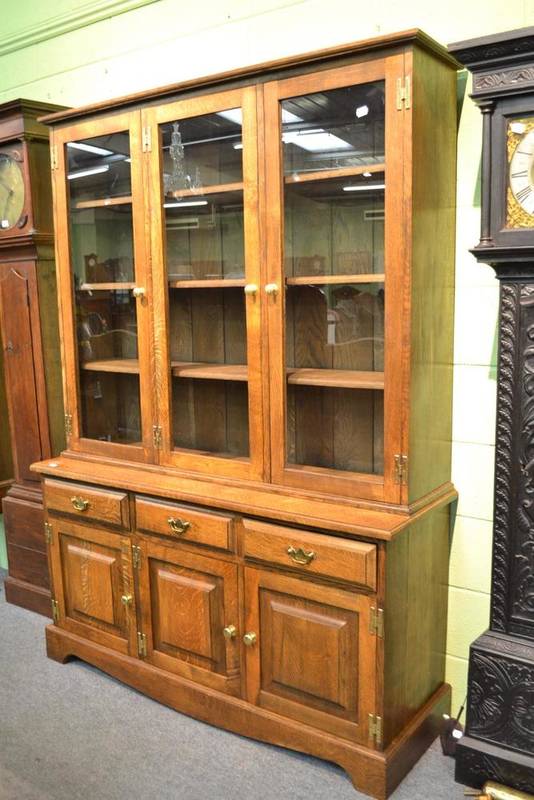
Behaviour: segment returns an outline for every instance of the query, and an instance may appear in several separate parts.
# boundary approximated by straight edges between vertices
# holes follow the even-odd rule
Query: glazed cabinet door
[[[135,461],[153,461],[153,427],[150,311],[150,285],[145,244],[145,220],[148,214],[143,186],[140,112],[132,112],[60,128],[53,133],[52,152],[58,166],[53,172],[58,277],[61,307],[65,392],[69,449]]]
[[[246,621],[243,639],[246,653],[247,697],[249,701],[277,713],[353,741],[368,744],[368,718],[375,710],[376,638],[370,631],[371,596],[254,568],[246,567],[245,572]]]
[[[238,626],[237,566],[216,557],[209,557],[146,537],[138,540],[140,551],[140,600],[142,620],[142,632],[146,638],[146,661],[160,668],[233,695],[240,694]]]
[[[132,574],[130,537],[54,517],[48,517],[49,559],[52,583],[52,592],[57,604],[57,624],[62,628],[77,635],[125,654],[137,655],[135,597]]]
[[[269,322],[269,340],[272,478],[275,483],[345,496],[400,502],[400,493],[395,473],[395,454],[401,454],[403,300],[406,277],[408,228],[403,199],[403,151],[407,112],[397,108],[397,81],[404,80],[404,57],[400,55],[265,84],[264,93],[266,188],[266,229],[268,282],[265,288]]]
[[[258,182],[256,89],[252,87],[168,104],[143,112],[143,124],[150,146],[147,154],[151,202],[156,356],[155,384],[158,392],[158,423],[162,437],[159,463],[216,475],[258,479],[263,477],[262,346],[260,327],[261,306],[258,219]]]

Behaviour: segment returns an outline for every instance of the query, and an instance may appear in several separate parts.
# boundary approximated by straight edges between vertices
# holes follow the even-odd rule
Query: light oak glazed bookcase
[[[417,30],[198,80],[47,117],[51,130],[68,449],[60,458],[34,466],[44,476],[55,623],[47,628],[48,654],[59,661],[78,656],[175,709],[229,730],[335,761],[348,771],[356,787],[381,799],[391,792],[434,737],[451,692],[444,679],[450,512],[456,496],[450,476],[456,109],[456,63],[443,48]]]

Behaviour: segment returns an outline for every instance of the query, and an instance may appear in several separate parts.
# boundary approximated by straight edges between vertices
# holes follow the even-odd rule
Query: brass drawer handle
[[[82,512],[87,510],[89,506],[89,501],[84,499],[79,496],[75,496],[70,498],[72,504],[74,508],[78,511]]]
[[[173,533],[180,535],[185,533],[190,527],[192,523],[176,518],[170,517],[167,521]]]
[[[302,547],[296,548],[290,545],[287,549],[287,553],[294,562],[301,565],[309,565],[316,557],[315,551],[305,551]]]

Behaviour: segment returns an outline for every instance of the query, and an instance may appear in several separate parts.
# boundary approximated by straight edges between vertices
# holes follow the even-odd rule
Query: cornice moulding
[[[114,0],[96,0],[93,2],[87,3],[73,11],[53,17],[42,23],[31,26],[7,36],[0,41],[0,56],[6,55],[12,52],[29,47],[104,20],[159,1],[157,0]]]

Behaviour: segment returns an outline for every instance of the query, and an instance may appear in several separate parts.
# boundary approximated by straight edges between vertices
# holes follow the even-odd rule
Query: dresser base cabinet
[[[74,462],[62,457],[47,467],[55,476],[44,481],[45,521],[52,586],[54,624],[46,629],[48,656],[62,662],[76,656],[177,710],[230,731],[334,761],[346,769],[357,789],[383,799],[395,788],[438,733],[441,715],[450,709],[450,687],[444,683],[450,514],[455,492],[447,491],[422,510],[374,514],[375,530],[340,532],[240,514],[236,507],[202,507],[165,494],[156,476],[150,484],[151,497],[132,486],[93,485],[63,479]]]

